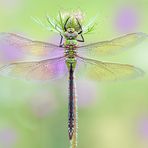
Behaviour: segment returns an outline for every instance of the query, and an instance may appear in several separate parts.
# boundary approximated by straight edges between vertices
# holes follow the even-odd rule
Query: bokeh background
[[[78,143],[78,148],[148,148],[148,78],[147,74],[148,70],[148,40],[146,40],[134,48],[115,56],[107,57],[98,57],[99,60],[133,64],[145,71],[145,75],[142,77],[134,80],[128,81],[109,83],[101,83],[92,81],[84,78],[77,80],[77,86],[79,109],[79,120]],[[68,89],[67,78],[48,83],[37,83],[27,82],[16,79],[0,76],[0,148],[68,148],[69,146],[67,129]],[[87,22],[93,17],[97,15],[95,31],[85,37],[86,43],[90,43],[101,40],[107,40],[131,32],[143,32],[148,33],[148,0],[93,0],[89,1],[83,0],[53,0],[55,1],[47,0],[0,0],[0,32],[14,32],[36,40],[47,41],[52,42],[51,38],[54,36],[58,37],[59,36],[50,32],[41,27],[32,20],[31,17],[38,17],[46,24],[45,14],[55,17],[60,10],[68,11],[73,10],[80,10],[84,12],[85,16],[85,22]],[[9,52],[7,52],[0,62],[2,66],[4,63],[3,59],[7,59]],[[53,42],[59,43],[59,40]]]

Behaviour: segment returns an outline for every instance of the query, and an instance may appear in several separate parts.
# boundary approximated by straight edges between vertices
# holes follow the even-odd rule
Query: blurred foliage
[[[148,146],[148,78],[146,73],[145,76],[131,81],[111,83],[106,83],[92,82],[87,80],[83,81],[79,80],[77,84],[79,94],[78,99],[80,100],[79,105],[79,119],[78,148],[87,148],[91,147],[96,148],[147,148]],[[5,148],[65,148],[69,147],[67,127],[67,103],[68,90],[67,79],[57,81],[46,84],[39,84],[26,82],[15,79],[4,77],[0,77],[0,147]],[[48,0],[37,1],[33,0],[0,0],[0,32],[13,32],[25,35],[26,37],[38,40],[46,41],[52,38],[53,34],[41,27],[32,20],[31,17],[39,17],[45,24],[49,24],[46,20],[46,14],[52,17],[57,16],[59,10],[67,11],[72,10],[80,10],[84,12],[86,24],[92,18],[97,15],[96,26],[93,33],[85,36],[86,43],[89,43],[101,40],[108,40],[123,34],[122,30],[118,30],[115,24],[116,17],[120,9],[124,9],[124,6],[129,8],[131,7],[135,9],[138,15],[138,24],[130,28],[131,33],[137,31],[148,33],[148,2],[145,0],[123,1],[113,0],[94,0],[90,1],[80,0],[71,1],[65,0],[56,0],[52,1]],[[132,49],[116,56],[106,57],[99,57],[99,60],[132,64],[143,69],[147,74],[148,68],[148,62],[147,57],[148,53],[147,48],[148,43],[146,41]],[[85,93],[87,88],[91,95],[89,99]],[[57,44],[60,42],[57,39]]]

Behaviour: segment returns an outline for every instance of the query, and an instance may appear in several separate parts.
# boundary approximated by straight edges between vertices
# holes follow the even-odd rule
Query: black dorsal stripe
[[[73,75],[74,73],[73,69],[72,64],[70,64],[69,75],[69,116],[68,127],[69,139],[71,140],[73,136],[74,128],[74,82]]]

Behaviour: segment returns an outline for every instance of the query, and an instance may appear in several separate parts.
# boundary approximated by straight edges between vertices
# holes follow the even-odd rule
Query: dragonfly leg
[[[80,34],[82,39],[81,40],[77,39],[77,41],[82,42],[84,42],[84,38],[82,34],[83,30],[82,31],[82,27],[78,19],[76,18],[78,24],[80,28],[80,31],[77,33]]]
[[[69,17],[68,17],[65,22],[64,26],[64,30],[67,31],[67,27],[66,27],[69,19],[71,18]]]
[[[77,39],[78,42],[84,42],[85,41],[83,35],[81,33],[81,37],[82,39],[81,40]]]
[[[80,31],[77,33],[80,34],[83,32],[82,27],[78,19],[76,18],[78,24],[80,28]],[[82,38],[83,38],[83,37],[82,36]]]
[[[78,34],[82,34],[83,31],[81,30],[82,31],[78,32]]]
[[[61,39],[60,38],[60,43],[59,47],[63,47],[62,40],[63,42],[63,37],[60,33]]]

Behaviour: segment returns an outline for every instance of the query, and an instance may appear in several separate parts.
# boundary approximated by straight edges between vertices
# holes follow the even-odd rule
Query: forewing
[[[79,58],[83,63],[83,69],[81,66],[84,75],[82,76],[86,76],[90,78],[91,79],[100,81],[104,81],[121,80],[125,80],[134,78],[142,75],[143,73],[143,71],[142,70],[131,65],[123,64],[113,63],[103,62],[95,60],[84,58]]]
[[[41,60],[49,58],[58,56],[62,56],[64,51],[63,52],[63,48],[61,48],[56,45],[51,44],[49,43],[37,41],[33,41],[29,39],[25,38],[15,34],[9,33],[0,33],[0,59],[5,62],[5,59],[7,59],[9,63],[10,62],[18,60],[22,60],[22,61],[27,59]]]
[[[79,48],[80,52],[82,50],[86,50],[87,52],[87,49],[92,51],[95,55],[105,55],[117,53],[120,51],[123,51],[139,43],[144,40],[144,39],[148,37],[148,35],[143,33],[130,33],[132,34],[127,34],[127,35],[116,38],[109,41],[105,41],[94,43],[88,45],[80,46]]]
[[[65,65],[65,57],[60,57],[58,58],[50,59],[39,61],[31,62],[27,62],[13,63],[5,66],[0,69],[0,74],[14,77],[19,78],[23,78],[29,80],[39,80],[39,81],[55,79],[62,77],[63,75],[67,73],[67,67]]]

